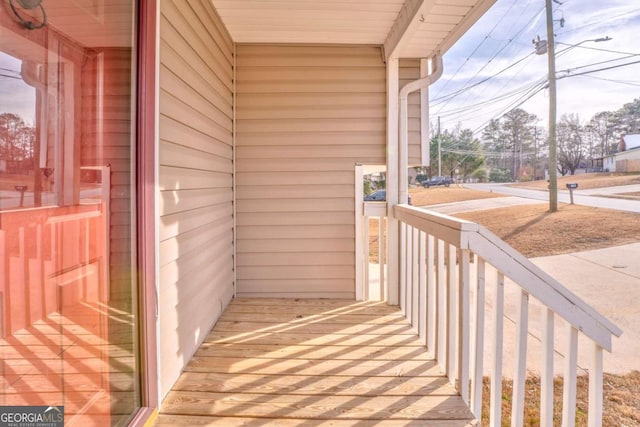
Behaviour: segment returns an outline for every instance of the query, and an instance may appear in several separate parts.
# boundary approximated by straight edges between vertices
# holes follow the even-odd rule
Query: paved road
[[[640,213],[640,201],[593,196],[594,190],[576,190],[574,193],[574,204],[619,210],[631,212]],[[488,184],[464,184],[467,188],[525,198],[546,201],[548,201],[548,191],[527,189],[509,186],[505,184],[490,183]],[[625,192],[639,191],[640,186],[633,185],[631,186],[616,187],[615,190],[609,189],[599,189],[598,194],[611,194],[612,191]],[[558,200],[562,203],[570,203],[570,196],[568,190],[558,190]]]
[[[545,203],[541,200],[512,196],[506,196],[504,197],[471,200],[432,205],[422,206],[423,208],[444,214],[451,215],[458,213],[465,212],[493,209],[505,207],[527,205]]]

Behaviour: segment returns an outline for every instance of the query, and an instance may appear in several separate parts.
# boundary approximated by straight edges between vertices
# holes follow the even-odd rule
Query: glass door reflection
[[[135,283],[135,241],[132,228],[135,205],[132,197],[134,153],[132,134],[133,2],[125,1],[113,6],[100,0],[44,1],[32,8],[20,1],[0,7],[0,405],[65,405],[65,425],[124,425],[139,405],[139,372],[137,361]],[[46,22],[41,22],[40,8],[46,9]]]

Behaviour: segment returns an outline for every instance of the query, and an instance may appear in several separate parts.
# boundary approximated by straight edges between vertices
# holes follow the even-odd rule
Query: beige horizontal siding
[[[165,0],[161,2],[160,43],[160,104],[159,187],[160,191],[159,250],[159,320],[162,333],[160,337],[160,374],[161,395],[165,395],[233,295],[233,121],[233,44],[208,0]]]
[[[408,125],[409,133],[409,145],[408,149],[409,159],[408,165],[421,165],[421,155],[420,146],[421,142],[420,119],[420,90],[410,94],[408,98],[408,113],[409,121]],[[399,65],[399,70],[400,88],[410,82],[420,78],[420,60],[416,59],[401,59]]]
[[[237,51],[237,148],[236,152],[237,216],[237,291],[239,296],[314,297],[354,298],[355,294],[354,169],[356,163],[381,164],[385,162],[386,104],[385,69],[380,49],[372,47],[302,46],[263,46],[239,45]]]

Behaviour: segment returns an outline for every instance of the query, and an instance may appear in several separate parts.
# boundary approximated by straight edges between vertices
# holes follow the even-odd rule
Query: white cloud
[[[526,91],[495,103],[489,101],[518,88],[530,86],[547,77],[547,55],[534,55],[473,89],[463,89],[497,73],[533,51],[532,39],[539,35],[542,39],[546,39],[545,11],[540,12],[545,2],[538,0],[499,0],[445,55],[445,73],[430,91],[432,99],[463,90],[460,94],[444,103],[435,101],[432,116],[442,115],[443,128],[452,127],[459,122],[466,128],[474,129],[511,108],[527,95]],[[554,4],[554,19],[565,18],[565,25],[561,28],[558,22],[555,27],[557,46],[556,69],[560,71],[570,68],[571,72],[559,72],[560,77],[639,60],[640,56],[614,61],[625,55],[590,48],[640,54],[636,39],[640,31],[640,5],[631,5],[628,0],[612,0],[605,3],[595,0],[564,0],[562,5]],[[640,84],[640,63],[578,77],[558,79],[558,117],[565,113],[576,113],[586,121],[599,111],[612,111],[640,96],[640,90],[633,82]],[[548,112],[548,93],[543,88],[520,107],[539,116],[545,125]],[[586,41],[607,36],[612,37],[611,41],[600,43]],[[481,107],[469,107],[478,103]],[[580,43],[578,47],[569,46]]]

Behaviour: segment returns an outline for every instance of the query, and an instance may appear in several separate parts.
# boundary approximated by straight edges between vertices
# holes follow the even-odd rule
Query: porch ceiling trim
[[[315,0],[211,0],[232,37],[234,42],[252,44],[359,45],[384,45],[385,58],[426,58],[438,54],[444,54],[496,0],[330,0],[319,2]]]
[[[404,4],[387,37],[384,44],[384,50],[386,58],[398,58],[408,44],[413,35],[424,20],[424,9],[433,4],[436,0],[431,0],[427,2],[424,0],[407,0]]]

